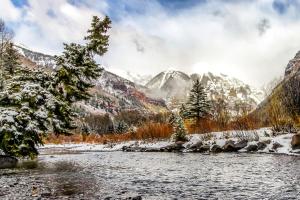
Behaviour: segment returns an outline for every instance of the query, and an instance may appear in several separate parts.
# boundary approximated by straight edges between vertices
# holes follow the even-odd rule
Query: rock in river
[[[163,147],[159,150],[166,152],[181,152],[184,148],[183,144],[185,143],[183,142],[176,142],[176,143],[168,145],[169,146]]]
[[[246,147],[248,143],[248,140],[242,140],[236,143],[235,144],[235,148],[238,150],[240,150]]]
[[[213,146],[212,144],[210,151],[214,153],[219,153],[223,151],[223,149],[218,145],[214,144]]]
[[[295,134],[292,138],[291,144],[293,149],[300,149],[300,134],[298,133],[299,134]]]
[[[249,152],[253,152],[258,150],[258,145],[256,144],[249,144],[246,148],[247,151]]]
[[[17,166],[18,160],[16,158],[9,156],[4,155],[0,155],[0,168],[12,168]]]
[[[235,143],[233,142],[235,141],[230,140],[228,141],[227,141],[223,147],[223,151],[226,152],[236,152],[241,149],[247,146],[247,142],[248,142],[247,140],[243,140],[239,142]]]

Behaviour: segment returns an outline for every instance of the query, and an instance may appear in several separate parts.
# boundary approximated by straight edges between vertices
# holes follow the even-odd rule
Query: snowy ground
[[[214,144],[218,145],[222,148],[226,142],[230,140],[236,142],[243,140],[248,140],[247,146],[238,152],[247,152],[246,148],[250,145],[257,144],[260,142],[267,144],[265,148],[256,152],[261,153],[272,153],[294,155],[300,155],[300,150],[292,150],[291,145],[291,141],[293,134],[284,134],[276,136],[272,136],[272,131],[268,128],[262,128],[262,129],[247,131],[235,131],[219,132],[215,132],[204,134],[195,134],[189,135],[189,141],[184,144],[185,150],[182,152],[188,152],[188,147],[201,141],[205,145],[211,146]],[[39,148],[44,152],[51,151],[71,151],[75,152],[86,151],[122,151],[123,146],[129,147],[133,147],[153,149],[157,149],[165,147],[169,145],[173,144],[173,142],[168,140],[151,142],[139,141],[131,141],[119,143],[101,144],[92,144],[82,143],[76,144],[72,143],[58,144],[47,144]],[[274,144],[276,143],[280,144],[279,147],[274,150]]]

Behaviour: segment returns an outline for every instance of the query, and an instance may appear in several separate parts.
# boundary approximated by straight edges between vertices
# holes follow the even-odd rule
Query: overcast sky
[[[300,1],[294,0],[225,0],[221,1],[213,0],[94,0],[0,0],[0,16],[15,33],[15,42],[22,44],[33,50],[49,54],[59,54],[62,50],[62,43],[75,42],[81,42],[89,26],[92,15],[102,16],[109,15],[113,21],[111,32],[109,52],[101,59],[101,63],[113,71],[121,70],[141,74],[150,74],[154,75],[170,68],[181,70],[187,73],[200,73],[210,71],[214,73],[223,73],[240,79],[249,84],[259,87],[276,77],[282,75],[288,60],[292,58],[300,48]]]

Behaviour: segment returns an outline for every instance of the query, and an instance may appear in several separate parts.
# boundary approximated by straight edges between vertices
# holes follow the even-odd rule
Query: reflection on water
[[[20,161],[18,164],[18,168],[23,169],[34,169],[39,168],[37,167],[43,168],[44,164],[43,166],[43,163],[40,163],[38,166],[38,161],[36,160],[23,160],[25,161]]]
[[[299,199],[300,191],[300,157],[248,154],[222,154],[212,155],[190,154],[156,153],[135,153],[113,152],[108,153],[102,152],[75,154],[43,155],[36,161],[22,163],[19,169],[7,171],[0,171],[1,178],[0,182],[5,188],[7,183],[19,182],[11,188],[8,184],[9,190],[0,189],[0,197],[19,197],[24,199],[41,196],[45,199],[60,199],[65,197],[71,199],[123,199],[140,196],[144,199],[258,199]]]

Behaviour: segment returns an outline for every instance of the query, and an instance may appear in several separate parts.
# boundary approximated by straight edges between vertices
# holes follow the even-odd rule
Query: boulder
[[[271,142],[271,140],[270,139],[266,139],[266,140],[261,141],[266,144],[270,144]]]
[[[223,147],[223,151],[226,152],[236,152],[246,147],[248,142],[247,140],[242,140],[236,143],[234,141],[230,140],[228,141],[227,141]]]
[[[237,150],[235,146],[234,141],[230,140],[229,140],[227,141],[226,141],[225,145],[223,147],[223,151],[226,152],[236,152]]]
[[[299,134],[295,134],[292,138],[291,145],[293,149],[300,149],[300,134],[298,133]]]
[[[210,147],[211,146],[206,145],[203,145],[202,141],[200,141],[196,143],[191,145],[191,146],[188,147],[188,151],[191,152],[200,153],[204,152],[209,151]]]
[[[193,144],[189,147],[189,149],[194,150],[194,149],[198,149],[203,145],[202,141],[198,141],[197,143]]]
[[[178,143],[171,144],[165,147],[160,148],[160,151],[167,152],[180,152],[184,149],[183,144],[185,143],[181,143],[177,142]]]
[[[214,153],[219,153],[223,151],[223,150],[219,145],[215,144],[214,143],[211,147],[210,151]]]
[[[122,151],[127,152],[141,152],[145,151],[145,148],[143,148],[135,146],[123,146],[122,149]]]
[[[275,150],[276,150],[281,147],[283,147],[283,145],[279,144],[281,143],[276,142],[274,143],[273,144],[272,149]]]
[[[189,147],[188,151],[191,152],[198,153],[202,153],[206,152],[210,150],[210,146],[208,145],[201,145],[203,146],[198,146],[200,147],[190,149]]]
[[[258,145],[256,144],[251,144],[247,146],[246,149],[248,152],[253,152],[258,150]]]
[[[130,197],[124,199],[126,200],[142,200],[142,196],[136,196],[134,197]]]
[[[0,168],[13,168],[17,166],[18,160],[15,158],[10,156],[4,155],[0,155]]]
[[[242,140],[236,143],[235,144],[235,148],[238,150],[242,149],[246,147],[248,143],[248,140]]]
[[[144,148],[143,151],[146,152],[161,152],[161,149],[157,148],[150,147],[148,148]]]
[[[210,146],[208,145],[205,145],[201,146],[198,150],[198,152],[203,153],[201,152],[206,152],[210,150]]]
[[[262,150],[266,148],[267,146],[267,144],[263,142],[258,142],[257,145],[258,146],[258,150]]]

